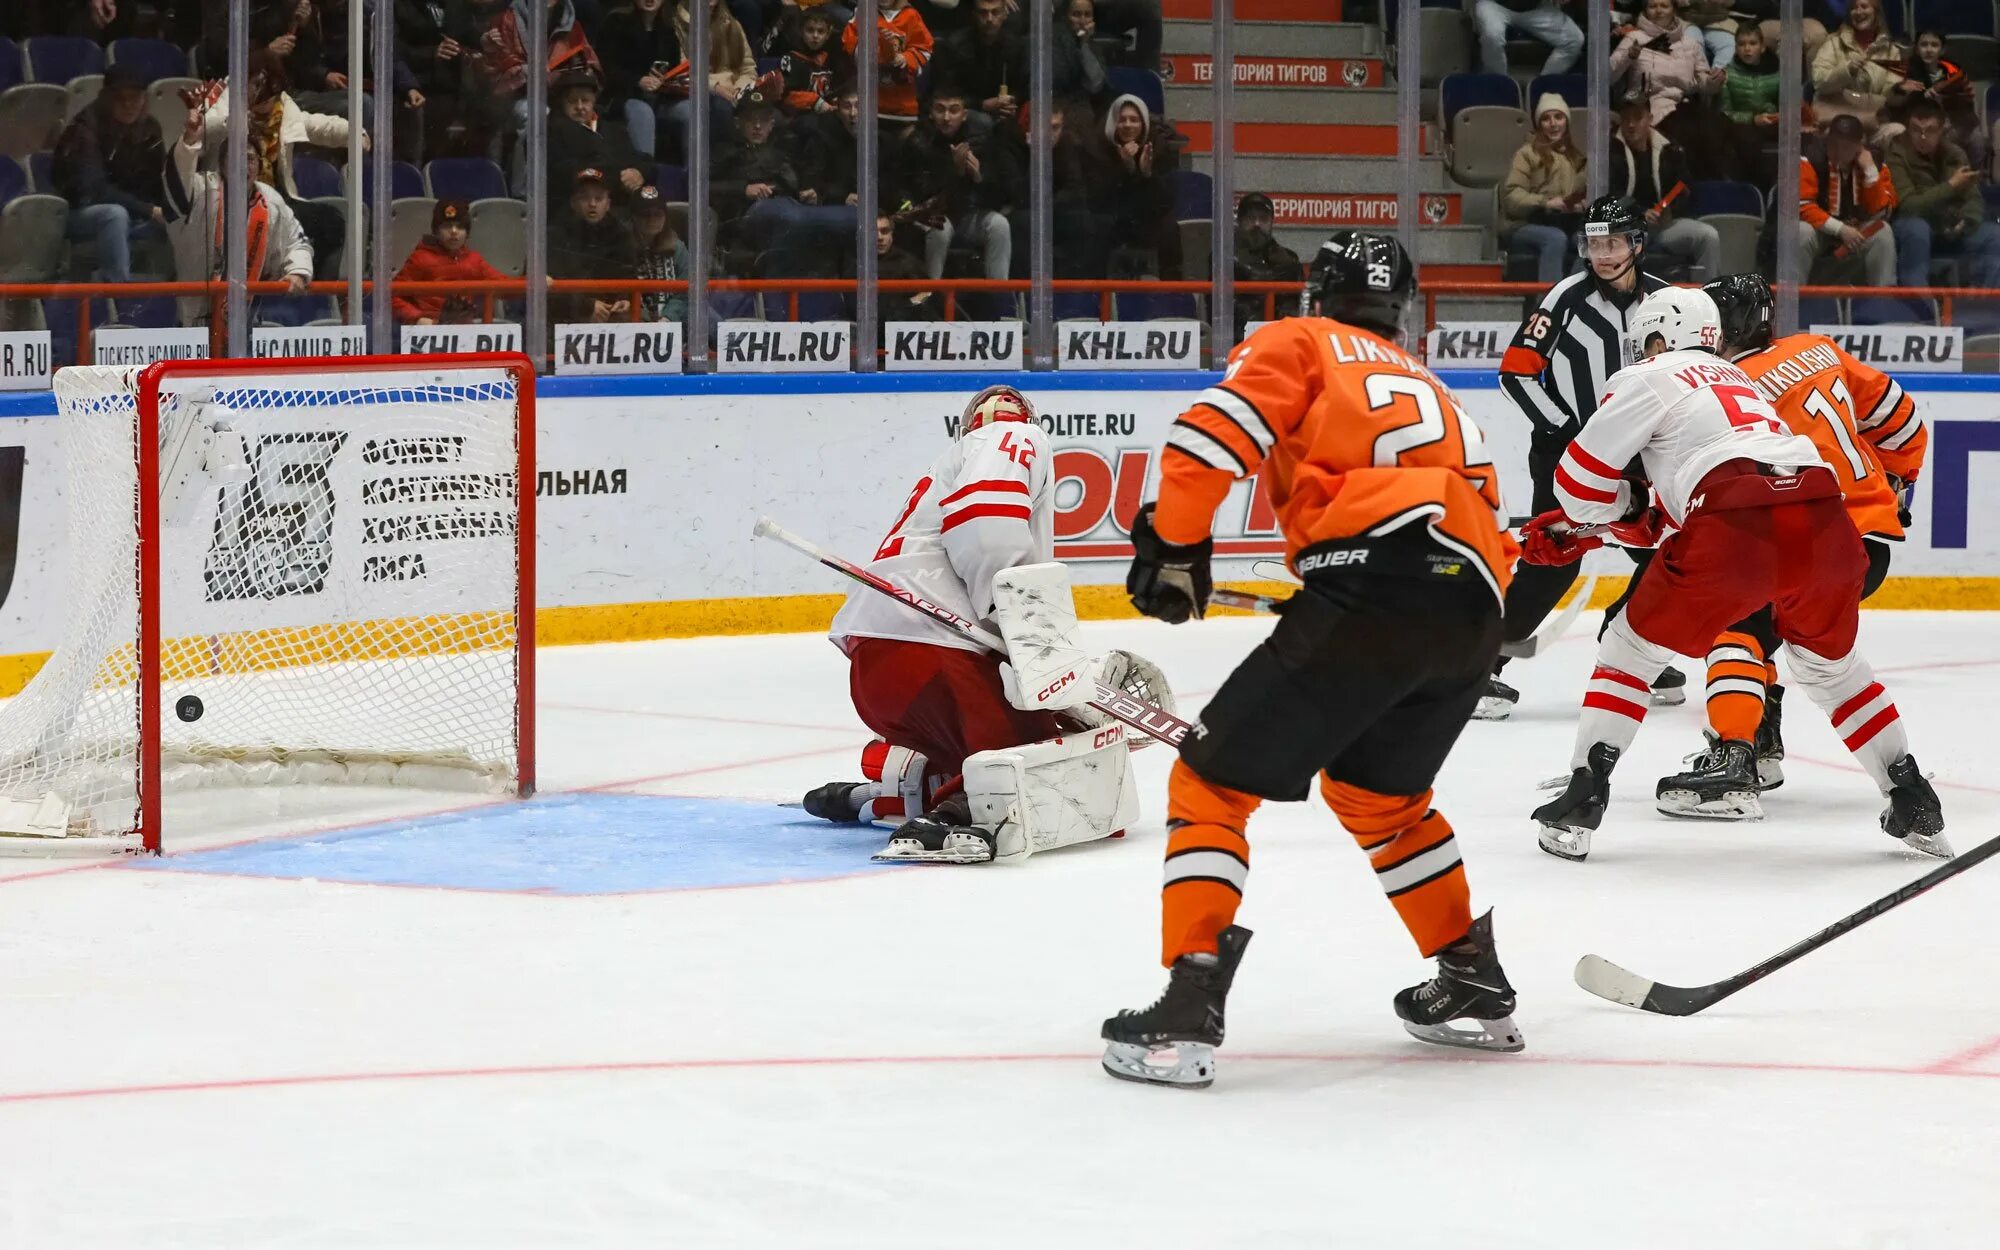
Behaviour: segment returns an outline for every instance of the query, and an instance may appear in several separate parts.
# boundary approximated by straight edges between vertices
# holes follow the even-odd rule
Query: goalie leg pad
[[[1112,725],[1074,735],[968,756],[963,775],[974,824],[996,831],[995,862],[1015,863],[1036,852],[1106,838],[1131,826],[1139,817],[1139,804],[1130,766],[1125,726]]]
[[[866,782],[865,788],[854,796],[859,806],[859,820],[893,828],[909,818],[927,811],[952,777],[930,771],[927,757],[922,753],[877,739],[865,746],[862,757],[862,769]]]

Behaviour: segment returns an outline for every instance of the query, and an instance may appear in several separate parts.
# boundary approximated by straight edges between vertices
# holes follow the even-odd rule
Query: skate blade
[[[1472,714],[1471,719],[1485,721],[1503,721],[1509,718],[1515,704],[1487,697],[1482,697]]]
[[[978,839],[968,839],[963,842],[948,837],[942,850],[930,850],[914,839],[894,839],[881,851],[870,857],[873,862],[896,863],[927,863],[974,864],[992,862],[994,849]]]
[[[1542,850],[1556,857],[1574,862],[1583,862],[1587,857],[1591,848],[1592,830],[1574,829],[1538,824],[1537,831],[1538,844]]]
[[[1704,800],[1693,790],[1671,789],[1660,793],[1656,801],[1656,810],[1674,818],[1725,821],[1761,821],[1766,817],[1756,791],[1733,791],[1714,799]]]
[[[1688,701],[1685,686],[1661,689],[1652,689],[1650,696],[1650,702],[1652,706],[1658,707],[1682,705]]]
[[[1406,1031],[1418,1040],[1437,1045],[1505,1053],[1517,1053],[1524,1049],[1525,1043],[1521,1033],[1510,1016],[1488,1021],[1467,1019],[1465,1023],[1475,1026],[1469,1029],[1453,1028],[1454,1020],[1434,1025],[1425,1025],[1403,1020]]]
[[[1914,833],[1900,839],[1907,849],[1924,855],[1941,859],[1953,859],[1956,853],[1954,849],[1942,834],[1923,835]]]
[[[1765,792],[1781,787],[1785,780],[1783,769],[1779,760],[1775,758],[1760,758],[1757,762],[1760,785]]]
[[[1131,1082],[1189,1089],[1208,1088],[1213,1082],[1215,1073],[1214,1048],[1208,1044],[1191,1042],[1171,1043],[1150,1047],[1140,1044],[1112,1042],[1107,1044],[1102,1060],[1103,1069],[1114,1078]]]

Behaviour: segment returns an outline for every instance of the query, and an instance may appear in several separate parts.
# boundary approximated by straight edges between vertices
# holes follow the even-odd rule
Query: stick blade
[[[757,520],[753,528],[753,536],[760,538],[777,536],[781,527],[768,515],[761,515]]]
[[[1654,1014],[1673,1016],[1685,1016],[1697,1013],[1719,997],[1711,992],[1715,987],[1702,990],[1694,990],[1658,983],[1593,954],[1587,954],[1578,961],[1573,978],[1579,988],[1606,1000]]]

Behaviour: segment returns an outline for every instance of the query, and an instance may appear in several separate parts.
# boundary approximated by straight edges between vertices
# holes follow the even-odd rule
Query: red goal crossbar
[[[139,598],[138,662],[139,830],[144,850],[158,854],[162,848],[161,721],[164,680],[160,612],[160,506],[158,418],[162,385],[168,378],[270,376],[423,371],[458,368],[500,369],[510,373],[516,384],[517,563],[515,615],[516,679],[516,771],[518,795],[528,798],[535,790],[535,581],[536,537],[535,371],[531,360],[519,353],[470,353],[417,356],[383,356],[159,361],[140,371],[136,401],[138,496],[137,575]]]

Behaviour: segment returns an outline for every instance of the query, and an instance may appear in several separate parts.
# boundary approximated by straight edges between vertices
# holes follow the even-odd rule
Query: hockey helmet
[[[1664,351],[1697,350],[1715,352],[1721,344],[1721,317],[1715,301],[1703,291],[1689,288],[1667,287],[1647,295],[1632,314],[1630,332],[1635,355],[1641,359],[1648,358],[1653,341],[1660,340]]]
[[[1773,338],[1774,294],[1762,274],[1751,272],[1718,279],[1707,284],[1701,289],[1716,302],[1719,314],[1723,346],[1735,350],[1751,350],[1768,346]]]
[[[1631,203],[1617,195],[1606,195],[1592,202],[1586,211],[1583,227],[1576,241],[1577,255],[1590,260],[1594,240],[1623,237],[1627,239],[1631,248],[1631,264],[1635,266],[1646,248],[1647,228],[1643,217]]]
[[[1389,235],[1351,229],[1338,229],[1331,233],[1311,260],[1301,298],[1300,315],[1329,317],[1382,335],[1394,341],[1402,339],[1404,312],[1417,290],[1415,270],[1399,242]]]
[[[959,426],[960,437],[984,426],[998,422],[1034,422],[1036,418],[1030,402],[1014,387],[1003,385],[993,385],[979,392],[965,408]]]

